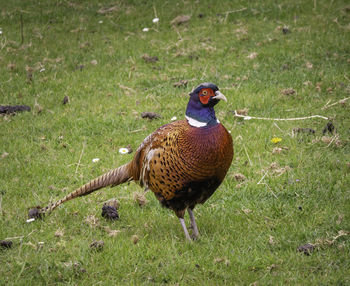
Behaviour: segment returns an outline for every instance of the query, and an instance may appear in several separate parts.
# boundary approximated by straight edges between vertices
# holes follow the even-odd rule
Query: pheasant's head
[[[193,90],[190,94],[190,99],[186,111],[186,117],[190,125],[197,127],[201,127],[218,124],[219,122],[215,116],[215,112],[213,107],[221,100],[227,101],[226,97],[221,93],[216,85],[212,83],[202,83]]]

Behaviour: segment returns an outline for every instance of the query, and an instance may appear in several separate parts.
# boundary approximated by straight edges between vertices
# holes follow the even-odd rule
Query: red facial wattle
[[[212,89],[210,88],[204,88],[200,91],[199,96],[199,98],[200,102],[204,105],[208,104],[211,97],[215,96],[215,95]]]

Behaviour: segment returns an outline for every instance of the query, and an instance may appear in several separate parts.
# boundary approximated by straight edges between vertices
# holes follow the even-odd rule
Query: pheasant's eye
[[[208,94],[207,90],[205,90],[201,93],[205,96]]]

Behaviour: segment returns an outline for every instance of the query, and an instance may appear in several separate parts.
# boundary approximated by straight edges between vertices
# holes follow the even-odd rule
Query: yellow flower
[[[276,144],[282,141],[282,138],[275,137],[271,139],[271,142],[275,144]]]

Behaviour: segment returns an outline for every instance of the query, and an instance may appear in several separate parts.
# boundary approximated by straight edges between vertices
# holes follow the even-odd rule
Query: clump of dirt
[[[134,195],[134,201],[141,207],[147,204],[148,201],[147,200],[145,196],[143,195],[145,194],[135,192]]]
[[[241,182],[242,182],[246,180],[246,176],[240,173],[236,173],[235,175],[234,173],[234,177],[236,181]]]
[[[132,235],[131,240],[133,243],[133,244],[137,244],[139,240],[139,237],[136,235]]]
[[[151,120],[153,119],[157,119],[162,117],[158,114],[153,112],[142,112],[141,115],[142,118],[146,118]]]
[[[186,23],[190,21],[191,17],[192,16],[186,15],[180,15],[176,17],[171,21],[171,25],[176,25],[178,26]]]
[[[249,109],[245,108],[243,109],[238,109],[236,110],[236,114],[240,115],[247,116],[248,114]]]
[[[133,148],[132,148],[131,144],[129,144],[125,147],[128,151],[128,154],[131,154],[133,152]]]
[[[143,60],[147,63],[154,63],[160,60],[159,59],[157,56],[149,56],[148,54],[144,54],[142,57]]]
[[[117,199],[113,198],[111,199],[110,199],[105,202],[104,201],[104,205],[113,207],[118,210],[120,206],[120,202]]]
[[[282,94],[287,96],[295,94],[297,92],[292,88],[286,88],[288,89],[283,89],[281,92]]]
[[[119,215],[116,208],[112,206],[107,205],[103,205],[102,210],[102,214],[101,212],[102,217],[103,217],[110,220],[117,220],[119,219]]]
[[[102,240],[100,241],[94,241],[90,244],[90,248],[93,250],[98,251],[102,251],[104,246],[104,242]]]
[[[289,149],[289,147],[275,147],[274,149],[273,147],[272,154],[279,154],[283,152],[284,151],[288,151]]]
[[[323,136],[324,135],[328,132],[332,134],[333,134],[333,133],[335,129],[335,127],[331,121],[329,122],[328,122],[326,126],[324,128],[322,134],[323,132]]]
[[[287,34],[291,32],[289,28],[289,27],[286,26],[282,28],[282,30],[283,34]]]
[[[30,111],[32,109],[29,106],[25,105],[19,105],[11,106],[7,105],[9,106],[0,106],[0,114],[14,114],[14,113],[26,111]]]
[[[277,162],[273,162],[270,165],[269,170],[269,172],[270,170],[272,174],[278,175],[276,176],[280,176],[286,172],[290,171],[291,169],[291,167],[287,165],[288,166],[282,167],[281,168]]]
[[[182,86],[186,87],[188,83],[188,80],[181,80],[179,81],[174,83],[173,86],[176,87],[182,87]]]
[[[107,14],[115,12],[119,10],[119,7],[115,5],[116,6],[106,7],[102,7],[96,12],[99,14]]]
[[[70,99],[69,100],[69,96],[65,96],[62,102],[63,104],[64,105],[68,103],[69,103]]]
[[[299,246],[298,249],[299,252],[303,252],[305,255],[309,256],[311,252],[314,252],[312,251],[316,248],[315,247],[313,244],[307,243],[307,244]]]
[[[38,206],[33,208],[28,211],[28,218],[30,219],[34,218],[35,219],[41,218],[43,217],[43,213],[40,212],[41,208],[42,207]]]
[[[7,249],[11,248],[13,244],[13,242],[9,240],[0,240],[0,248]]]
[[[314,129],[310,128],[293,128],[293,134],[298,133],[304,133],[311,134],[315,134],[316,131]]]

